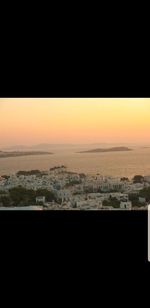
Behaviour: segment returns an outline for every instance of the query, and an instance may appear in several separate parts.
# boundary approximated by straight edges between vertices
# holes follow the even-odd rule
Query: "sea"
[[[30,170],[34,169],[43,170],[48,170],[52,167],[60,165],[65,165],[69,171],[94,175],[96,174],[100,174],[104,176],[124,177],[132,178],[133,176],[138,174],[143,175],[150,175],[150,146],[134,146],[130,147],[132,151],[113,152],[93,153],[79,153],[77,152],[89,149],[97,148],[96,146],[89,145],[85,146],[81,146],[55,147],[51,147],[50,151],[54,153],[50,155],[39,155],[15,157],[0,158],[0,175],[8,175],[13,174],[20,170]]]

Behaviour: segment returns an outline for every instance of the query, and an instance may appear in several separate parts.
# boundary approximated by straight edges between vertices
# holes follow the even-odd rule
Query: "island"
[[[16,157],[23,156],[39,155],[45,155],[54,154],[50,152],[38,151],[13,151],[9,152],[5,151],[0,151],[0,158]]]
[[[100,148],[88,150],[77,152],[78,153],[97,153],[106,152],[110,152],[125,151],[129,151],[133,150],[127,147],[113,147],[111,148]]]

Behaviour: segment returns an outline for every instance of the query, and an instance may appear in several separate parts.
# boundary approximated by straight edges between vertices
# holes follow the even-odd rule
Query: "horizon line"
[[[54,146],[59,145],[70,145],[68,146],[77,145],[89,145],[106,144],[135,144],[135,145],[142,144],[150,144],[150,143],[148,140],[147,142],[145,141],[141,142],[143,141],[135,142],[136,141],[130,142],[117,142],[114,141],[110,142],[82,142],[66,143],[68,142],[64,143],[44,143],[44,142],[33,144],[19,144],[5,145],[1,145],[0,147],[3,148],[21,147],[26,147],[43,146],[47,145],[51,146],[50,145]]]

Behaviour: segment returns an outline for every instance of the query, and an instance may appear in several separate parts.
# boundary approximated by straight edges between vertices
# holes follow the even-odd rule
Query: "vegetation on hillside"
[[[41,171],[37,170],[31,170],[29,171],[19,171],[16,173],[18,176],[22,175],[26,176],[33,175],[40,175],[41,173]]]
[[[57,169],[65,168],[66,170],[67,167],[63,165],[59,166],[57,166],[50,168],[50,171],[53,171]]]
[[[146,187],[142,189],[139,194],[140,197],[144,197],[148,203],[149,201],[150,203],[150,187]]]
[[[119,208],[120,206],[120,201],[118,200],[114,197],[115,198],[112,197],[108,200],[104,200],[103,202],[103,206],[112,206],[114,208]]]
[[[129,179],[127,177],[123,177],[120,179],[122,182],[126,182],[127,181],[128,183]]]
[[[22,186],[18,186],[9,190],[8,195],[9,196],[0,196],[0,201],[3,205],[4,206],[27,206],[32,205],[36,203],[36,197],[41,196],[45,196],[47,202],[51,202],[51,201],[55,200],[55,196],[53,192],[49,191],[46,189],[39,189],[36,191],[29,189],[23,188]]]

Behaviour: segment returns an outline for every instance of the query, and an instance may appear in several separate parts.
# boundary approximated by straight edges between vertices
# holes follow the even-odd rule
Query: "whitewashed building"
[[[126,201],[121,201],[120,204],[120,209],[126,209],[131,210],[132,208],[132,202],[130,201],[124,202]]]
[[[37,197],[36,198],[36,203],[40,203],[44,204],[45,202],[45,196],[39,196]]]
[[[146,198],[144,197],[139,197],[139,202],[142,204],[146,203]]]

